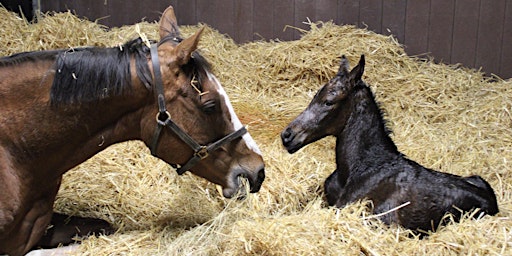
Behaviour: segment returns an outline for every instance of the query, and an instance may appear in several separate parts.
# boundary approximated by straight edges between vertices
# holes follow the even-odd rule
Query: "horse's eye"
[[[209,101],[205,103],[202,107],[202,111],[207,114],[209,114],[214,113],[216,109],[216,105],[214,101]]]

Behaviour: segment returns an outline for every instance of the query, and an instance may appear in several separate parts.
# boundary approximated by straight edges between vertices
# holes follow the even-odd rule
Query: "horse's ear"
[[[175,47],[174,51],[178,65],[183,65],[189,62],[190,59],[192,54],[197,48],[200,38],[201,35],[204,29],[204,27],[200,28],[195,34],[185,39],[181,42]]]
[[[337,73],[338,76],[344,76],[348,75],[349,63],[348,59],[344,56],[346,55],[342,55],[339,69]]]
[[[170,35],[176,37],[180,36],[180,33],[173,7],[169,6],[163,13],[159,23],[159,31],[160,39],[162,39]]]
[[[350,73],[350,79],[356,82],[361,80],[362,76],[364,72],[365,62],[365,58],[364,54],[362,55],[361,56],[358,65],[351,70]]]

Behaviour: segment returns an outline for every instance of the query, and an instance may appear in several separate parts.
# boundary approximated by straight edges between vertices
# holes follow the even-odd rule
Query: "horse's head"
[[[364,69],[365,62],[364,55],[362,55],[358,65],[349,72],[349,62],[343,55],[338,73],[318,91],[306,109],[287,126],[281,134],[282,142],[290,154],[297,151],[301,148],[328,135],[337,135],[342,131],[349,116],[350,110],[347,99],[355,87],[360,83]]]
[[[181,38],[173,8],[169,7],[163,14],[160,23],[160,42],[152,47],[151,61],[149,63],[153,70],[155,99],[145,111],[142,123],[142,138],[151,149],[152,154],[172,165],[179,165],[178,171],[180,174],[188,170],[195,174],[223,187],[223,195],[228,198],[233,196],[239,188],[239,177],[247,178],[251,187],[251,192],[258,192],[265,177],[263,160],[259,148],[245,129],[235,113],[227,95],[220,83],[213,74],[207,62],[196,50],[202,30],[185,39]]]

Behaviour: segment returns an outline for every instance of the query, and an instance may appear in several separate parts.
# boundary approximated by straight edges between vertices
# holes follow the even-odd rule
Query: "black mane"
[[[27,61],[50,60],[55,60],[56,56],[63,50],[50,50],[48,51],[43,51],[23,52],[14,54],[9,56],[1,57],[0,60],[0,67],[6,67],[16,65]]]
[[[182,67],[187,74],[191,74],[191,79],[195,78],[197,81],[196,86],[198,90],[202,91],[202,87],[201,85],[204,79],[209,79],[205,76],[212,70],[211,65],[200,53],[198,49],[192,53],[192,57],[188,63]],[[180,34],[172,33],[167,36],[162,38],[158,44],[160,44],[171,41],[175,44],[181,43],[182,39]]]
[[[188,73],[195,77],[198,82],[194,85],[196,86],[198,90],[203,91],[202,84],[205,79],[209,79],[207,77],[207,73],[211,72],[211,65],[197,50],[193,52],[192,57],[188,63],[183,67],[186,71]]]
[[[388,125],[388,121],[386,118],[386,113],[381,106],[380,103],[375,100],[375,96],[373,92],[369,86],[364,82],[363,81],[359,81],[354,89],[354,94],[357,95],[358,93],[362,93],[366,95],[362,97],[366,98],[362,101],[360,101],[360,104],[366,102],[364,101],[369,101],[369,102],[365,104],[373,104],[375,105],[377,110],[376,112],[378,115],[383,127],[382,127],[385,132],[386,135],[388,136],[392,135],[392,131],[389,127]]]
[[[137,74],[139,78],[147,88],[151,89],[152,81],[152,77],[147,62],[147,58],[149,55],[149,49],[140,37],[130,41],[119,47],[109,48],[87,47],[60,51],[56,56],[55,67],[55,76],[51,90],[50,97],[52,105],[91,102],[97,101],[103,98],[119,95],[131,90],[130,58],[133,56],[135,59]]]
[[[151,92],[153,83],[152,78],[147,61],[150,55],[150,48],[143,42],[141,38],[137,38],[118,47],[109,48],[89,47],[76,48],[65,50],[58,50],[23,52],[0,58],[0,67],[12,66],[23,62],[44,60],[55,61],[54,67],[55,75],[50,93],[50,101],[52,105],[69,104],[95,102],[105,98],[120,95],[130,91],[132,87],[131,81],[130,62],[131,57],[135,58],[137,76]],[[197,89],[202,90],[201,85],[203,80],[207,78],[207,73],[211,71],[211,65],[199,52],[195,50],[190,61],[182,67],[187,74],[191,74],[191,79],[195,76]],[[182,38],[163,38],[160,43],[172,40],[177,44],[181,42]]]

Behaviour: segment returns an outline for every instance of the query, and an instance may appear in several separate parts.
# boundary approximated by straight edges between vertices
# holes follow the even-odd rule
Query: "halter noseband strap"
[[[172,131],[194,151],[192,157],[182,166],[171,164],[172,167],[176,168],[177,173],[180,175],[184,173],[194,166],[198,162],[204,158],[208,157],[209,153],[217,149],[224,144],[244,135],[247,131],[245,127],[243,127],[238,130],[207,146],[201,145],[198,143],[179,127],[171,118],[170,113],[166,110],[162,78],[158,56],[157,44],[152,44],[150,49],[154,76],[153,85],[154,83],[154,91],[157,99],[159,111],[156,116],[157,127],[156,128],[153,136],[153,140],[150,146],[151,154],[156,157],[156,150],[158,145],[161,132],[163,127],[167,127]]]

